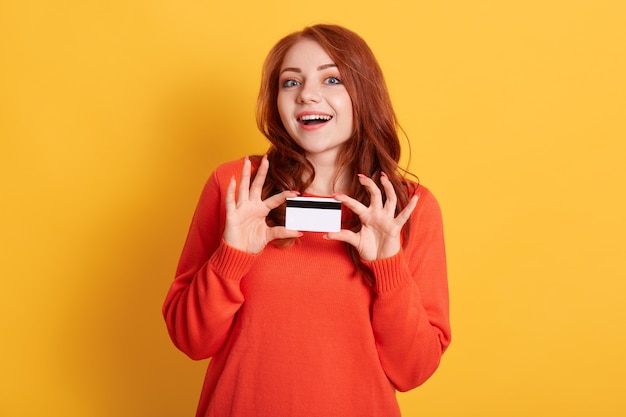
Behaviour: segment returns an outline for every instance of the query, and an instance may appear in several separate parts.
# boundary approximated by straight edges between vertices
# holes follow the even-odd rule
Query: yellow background
[[[445,218],[452,306],[453,342],[437,374],[421,388],[398,396],[405,416],[588,416],[625,414],[626,340],[625,172],[626,138],[626,8],[621,0],[528,0],[287,2],[269,1],[5,0],[0,5],[0,416],[193,416],[206,364],[189,360],[170,343],[160,312],[201,186],[217,163],[265,150],[266,146],[253,121],[261,61],[278,38],[309,23],[326,22],[344,24],[362,35],[376,53],[385,72],[399,118],[413,147],[410,167],[439,198]]]

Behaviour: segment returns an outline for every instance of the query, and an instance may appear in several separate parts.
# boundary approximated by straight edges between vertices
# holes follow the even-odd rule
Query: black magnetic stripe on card
[[[321,202],[313,201],[288,200],[287,201],[287,208],[303,208],[318,209],[322,209],[341,210],[341,202],[337,202],[323,201]]]

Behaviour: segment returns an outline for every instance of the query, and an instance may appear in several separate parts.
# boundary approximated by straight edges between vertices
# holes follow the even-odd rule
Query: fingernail
[[[381,176],[383,177],[387,177],[387,174],[383,171],[381,171]]]
[[[362,178],[366,178],[368,177],[363,174],[357,174],[358,177]]]

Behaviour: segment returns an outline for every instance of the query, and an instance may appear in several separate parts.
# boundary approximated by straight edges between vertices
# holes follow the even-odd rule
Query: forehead
[[[282,69],[291,67],[298,68],[303,68],[309,66],[319,67],[320,66],[334,63],[332,59],[319,43],[313,40],[307,39],[302,39],[293,45],[287,52],[283,60],[281,67]]]

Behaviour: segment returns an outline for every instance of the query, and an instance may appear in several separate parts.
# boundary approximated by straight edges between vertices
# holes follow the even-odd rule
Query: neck
[[[336,166],[335,161],[324,161],[309,159],[313,165],[315,172],[315,176],[313,182],[305,191],[307,193],[320,196],[330,196],[334,193],[339,192],[345,192],[344,188],[345,180],[345,173],[339,173],[339,177],[335,178],[339,167]]]

